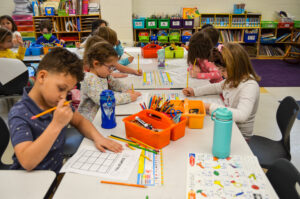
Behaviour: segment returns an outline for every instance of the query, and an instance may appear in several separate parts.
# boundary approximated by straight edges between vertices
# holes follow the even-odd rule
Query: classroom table
[[[182,92],[182,90],[138,90],[142,95],[138,97],[137,101],[133,102],[127,104],[117,105],[115,109],[115,115],[118,116],[124,116],[134,114],[142,110],[139,104],[143,102],[145,102],[148,107],[149,98],[155,94],[161,96],[164,94],[164,96],[173,95],[177,94],[180,100],[181,99],[182,100],[186,98],[190,100],[202,100],[203,102],[210,103],[215,103],[223,105],[225,104],[223,102],[219,95],[211,95],[196,97],[185,97]]]
[[[48,190],[52,184],[56,176],[55,172],[46,170],[42,171],[33,171],[29,172],[20,170],[0,170],[0,198],[20,199],[21,198],[39,199],[44,198]]]
[[[186,198],[186,165],[185,163],[189,152],[210,153],[212,149],[213,129],[213,123],[209,117],[204,117],[204,129],[192,129],[186,128],[186,132],[184,137],[176,141],[171,141],[169,145],[163,148],[163,156],[164,186],[141,188],[103,184],[100,183],[101,178],[73,173],[66,173],[54,195],[53,199],[78,198],[102,198],[106,199],[121,198],[140,199],[144,198],[148,195],[150,199],[182,199]],[[251,151],[236,125],[234,123],[232,131],[231,154],[234,155],[253,155]],[[113,134],[121,137],[125,137],[125,129],[122,121],[123,117],[117,117],[117,127],[109,130],[105,130],[101,128],[101,123],[100,114],[97,115],[93,123],[102,134],[106,136]],[[137,180],[137,175],[138,163],[131,174],[127,183],[132,183],[136,184]],[[264,177],[270,193],[272,194],[272,199],[278,198],[265,175]],[[80,147],[85,146],[92,146],[93,142],[85,138]]]

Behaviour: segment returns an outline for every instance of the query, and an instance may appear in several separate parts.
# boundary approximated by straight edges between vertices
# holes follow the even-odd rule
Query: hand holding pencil
[[[63,100],[60,100],[57,106],[55,111],[54,112],[52,122],[57,126],[60,128],[62,128],[66,126],[71,120],[73,116],[73,112],[70,106],[69,107],[69,103],[65,104],[65,99],[61,99]]]

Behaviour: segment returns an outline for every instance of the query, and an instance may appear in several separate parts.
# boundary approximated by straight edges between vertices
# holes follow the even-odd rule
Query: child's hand
[[[80,49],[81,47],[81,46],[80,42],[75,42],[75,44],[76,48]]]
[[[195,96],[193,88],[189,88],[191,87],[187,88],[184,88],[182,91],[185,96]]]
[[[136,91],[132,91],[132,89],[128,90],[127,89],[126,93],[129,93],[134,95],[141,96],[141,93]]]
[[[205,108],[207,113],[209,112],[210,107],[210,103],[204,103]]]
[[[60,43],[65,44],[65,41],[62,39],[60,39]]]
[[[201,71],[199,67],[194,67],[196,68],[192,68],[188,71],[190,72],[190,76],[193,78],[196,78],[198,73],[202,72]]]
[[[97,149],[98,149],[102,152],[105,152],[105,148],[109,150],[117,153],[122,151],[123,149],[122,145],[116,142],[109,139],[102,137],[100,137],[96,139],[95,138],[94,143],[95,145]]]
[[[128,77],[128,75],[123,73],[121,73],[115,72],[117,73],[112,73],[111,76],[115,78],[121,78]]]
[[[128,56],[128,60],[131,64],[134,59],[134,57],[130,56],[129,58]]]
[[[60,128],[62,128],[66,126],[69,123],[73,116],[73,112],[70,106],[71,105],[64,105],[65,101],[65,99],[61,99],[63,100],[60,100],[57,106],[57,108],[54,112],[53,118],[52,121],[53,122]]]
[[[130,97],[132,102],[137,100],[138,97],[142,95],[140,94],[142,93],[134,91],[130,90],[129,90],[125,92],[130,94]]]
[[[16,43],[20,45],[21,46],[23,46],[23,42],[22,38],[18,35],[16,35]]]
[[[143,72],[140,68],[139,70],[135,70],[135,73],[134,74],[138,76],[140,76],[144,73]]]

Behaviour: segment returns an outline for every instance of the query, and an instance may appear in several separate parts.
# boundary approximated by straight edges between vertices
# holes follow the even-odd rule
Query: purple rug
[[[259,83],[260,86],[265,87],[300,87],[300,64],[290,64],[285,62],[281,60],[264,60],[254,59],[252,60],[251,61],[253,66],[257,74],[261,77],[261,81]]]

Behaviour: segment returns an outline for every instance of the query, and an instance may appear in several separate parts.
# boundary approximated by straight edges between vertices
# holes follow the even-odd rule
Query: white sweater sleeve
[[[194,90],[195,97],[196,96],[210,95],[217,94],[221,94],[222,92],[222,87],[224,83],[225,80],[222,81],[218,83],[215,83],[202,86],[197,88],[193,88]]]
[[[227,107],[233,114],[233,120],[236,122],[241,123],[245,122],[249,118],[252,113],[252,112],[255,107],[253,106],[257,106],[257,102],[259,99],[259,87],[256,81],[251,80],[244,83],[240,87],[236,88],[239,90],[237,96],[234,100],[238,100],[237,105],[236,107]],[[210,106],[210,110],[209,112],[211,113],[218,108],[223,106],[221,106],[216,104],[211,104]]]

